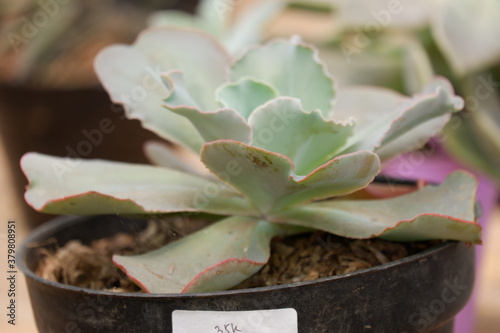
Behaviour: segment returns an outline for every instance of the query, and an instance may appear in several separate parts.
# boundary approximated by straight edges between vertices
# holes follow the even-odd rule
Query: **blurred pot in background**
[[[39,214],[25,204],[22,196],[26,182],[18,166],[21,156],[28,151],[36,151],[68,157],[68,163],[64,166],[55,166],[54,172],[70,172],[72,158],[80,157],[93,158],[105,157],[126,162],[146,162],[141,149],[146,140],[157,138],[151,132],[142,129],[138,121],[125,121],[124,110],[113,104],[99,83],[93,69],[93,60],[98,51],[107,45],[117,43],[131,43],[139,32],[146,26],[147,17],[152,11],[162,9],[178,9],[193,13],[198,1],[132,1],[92,0],[88,1],[46,0],[3,1],[0,5],[0,58],[0,130],[16,187],[15,193],[24,209],[28,224],[33,227],[52,217],[45,214]],[[131,91],[131,98],[146,98],[147,92],[144,87],[137,87],[137,91]]]

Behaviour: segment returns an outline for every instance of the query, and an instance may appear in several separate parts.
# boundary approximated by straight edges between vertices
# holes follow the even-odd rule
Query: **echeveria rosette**
[[[96,61],[97,72],[114,100],[123,103],[130,118],[140,119],[145,127],[187,149],[203,163],[206,170],[191,168],[184,162],[170,160],[179,153],[163,145],[148,144],[146,152],[158,166],[135,165],[97,160],[70,160],[31,153],[23,156],[22,167],[30,182],[25,199],[37,210],[54,213],[77,214],[98,214],[117,213],[139,215],[178,213],[205,213],[224,217],[209,227],[156,251],[137,257],[115,257],[115,262],[149,292],[195,292],[230,288],[258,270],[269,259],[269,243],[272,238],[317,229],[353,238],[384,237],[407,240],[444,238],[480,243],[480,227],[474,223],[473,209],[475,180],[467,174],[452,175],[438,190],[428,189],[398,198],[368,202],[338,200],[343,196],[366,187],[380,171],[380,161],[414,148],[437,132],[462,103],[444,79],[436,79],[419,94],[411,98],[382,89],[357,88],[336,94],[332,79],[319,59],[315,49],[296,38],[275,41],[249,50],[239,59],[233,60],[215,40],[204,34],[176,29],[153,29],[144,32],[133,46],[113,46],[104,50]],[[366,212],[366,207],[385,207],[372,216]],[[450,209],[449,202],[456,202],[461,207]],[[413,206],[408,212],[400,209],[409,203]]]

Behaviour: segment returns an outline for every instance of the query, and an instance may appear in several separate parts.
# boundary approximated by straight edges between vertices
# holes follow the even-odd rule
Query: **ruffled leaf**
[[[205,145],[201,153],[202,162],[215,174],[221,174],[226,170],[229,163],[233,163],[239,167],[241,172],[225,178],[221,179],[246,195],[259,211],[265,214],[296,204],[317,199],[321,199],[351,193],[368,185],[380,170],[379,158],[373,153],[364,151],[338,157],[323,165],[304,177],[295,175],[293,162],[286,156],[259,148],[232,141],[216,141]]]
[[[240,217],[231,217],[216,223],[180,240],[167,245],[157,250],[139,256],[114,256],[113,261],[124,270],[130,278],[138,283],[145,291],[153,293],[186,293],[215,291],[229,289],[257,272],[268,261],[270,254],[270,240],[276,236],[296,233],[300,229],[283,226],[252,218]]]
[[[342,153],[362,150],[373,150],[380,156],[382,160],[386,160],[396,155],[419,148],[441,129],[449,119],[450,114],[463,108],[463,100],[459,97],[454,95],[451,85],[444,79],[436,79],[424,88],[422,93],[411,98],[407,98],[392,91],[381,88],[351,87],[341,91],[336,108],[334,119],[346,119],[353,116],[356,120],[356,125],[354,129],[354,134],[348,141]]]
[[[191,107],[202,108],[202,107],[191,94],[185,81],[184,76],[182,72],[178,70],[172,70],[161,74],[162,79],[164,84],[167,88],[170,94],[165,98],[165,102],[164,106],[168,108],[173,108],[181,106],[187,106]]]
[[[291,159],[295,167],[295,173],[299,175],[306,175],[315,169],[334,157],[347,141],[353,130],[353,123],[338,123],[331,120],[325,120],[319,111],[305,112],[299,100],[285,97],[280,97],[259,108],[250,116],[249,121],[253,131],[253,139],[252,146],[258,147],[284,155]]]
[[[163,138],[186,146],[196,151],[200,149],[203,142],[196,130],[189,121],[175,114],[167,112],[162,108],[162,102],[169,94],[159,75],[159,67],[155,67],[148,59],[137,51],[127,46],[115,45],[105,49],[96,57],[96,71],[102,83],[108,92],[112,101],[124,105],[126,116],[130,119],[136,119],[141,121],[143,127],[155,133]]]
[[[333,200],[315,203],[300,207],[293,207],[273,216],[271,220],[284,223],[323,230],[341,236],[349,238],[367,238],[380,237],[393,240],[408,241],[443,239],[462,241],[473,243],[481,243],[481,227],[475,221],[474,210],[477,181],[473,176],[463,172],[455,172],[448,177],[445,182],[438,186],[429,185],[421,190],[404,195],[388,199],[376,200]]]
[[[246,122],[244,118],[236,111],[232,109],[221,109],[211,112],[204,112],[196,108],[184,107],[177,107],[175,108],[170,108],[171,111],[188,119],[195,127],[203,138],[205,142],[210,142],[225,139],[239,141],[245,143],[250,143],[252,134],[250,126]]]
[[[204,142],[192,124],[186,119],[174,113],[166,112],[162,105],[165,98],[169,96],[170,92],[165,86],[161,77],[161,73],[175,69],[181,70],[185,77],[187,90],[196,103],[205,110],[214,110],[218,107],[214,95],[215,89],[227,79],[227,66],[231,60],[229,56],[217,42],[208,36],[200,33],[166,28],[147,29],[141,34],[132,46],[116,45],[105,48],[97,57],[95,61],[95,69],[102,83],[113,101],[124,105],[128,118],[140,120],[145,128],[150,129],[161,137],[186,146],[198,152]]]
[[[29,185],[24,199],[35,209],[46,213],[80,215],[109,214],[158,214],[176,212],[205,212],[226,215],[248,215],[253,211],[243,197],[223,184],[170,169],[144,165],[138,165],[98,160],[73,160],[34,153],[28,153],[22,158],[21,165],[29,181]]]
[[[251,130],[242,115],[233,109],[218,109],[214,111],[203,109],[193,98],[187,88],[186,82],[184,80],[183,74],[178,71],[172,71],[164,75],[165,84],[170,87],[172,92],[165,101],[165,108],[169,109],[170,111],[187,119],[191,122],[205,142],[209,142],[221,139],[229,139],[249,143],[251,139]]]
[[[178,69],[183,73],[186,84],[186,88],[189,92],[202,108],[207,109],[215,109],[217,105],[213,94],[217,87],[227,80],[227,68],[232,60],[230,56],[216,40],[205,34],[198,32],[185,30],[164,28],[164,29],[157,28],[145,30],[138,38],[133,46],[148,57],[151,62],[159,65],[167,70],[171,70]]]
[[[305,109],[310,110],[319,109],[326,116],[330,112],[334,97],[333,81],[327,72],[324,65],[319,60],[317,50],[293,38],[291,41],[276,40],[261,47],[251,49],[231,67],[231,80],[235,81],[247,77],[266,83],[275,89],[280,96],[287,96],[300,99]]]
[[[216,92],[218,101],[225,107],[233,109],[237,111],[247,120],[249,116],[256,108],[277,97],[278,93],[271,87],[261,82],[256,81],[252,79],[246,78],[234,83],[228,83],[220,87]]]

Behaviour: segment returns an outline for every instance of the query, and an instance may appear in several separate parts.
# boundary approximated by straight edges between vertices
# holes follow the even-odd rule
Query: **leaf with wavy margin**
[[[165,100],[164,107],[172,112],[181,116],[189,120],[197,130],[205,142],[209,142],[221,139],[227,139],[239,141],[247,143],[251,142],[251,130],[245,119],[240,113],[233,109],[229,108],[210,110],[203,109],[193,98],[187,88],[183,75],[180,71],[171,71],[164,74],[163,78],[166,85],[170,87],[171,93]],[[244,96],[244,100],[252,96]]]
[[[300,228],[280,225],[249,217],[231,217],[215,223],[201,230],[163,247],[145,254],[136,256],[113,256],[114,263],[122,268],[131,279],[135,281],[146,291],[152,293],[187,293],[217,291],[231,288],[257,272],[267,263],[270,255],[270,240],[277,236],[287,236],[304,230]]]
[[[197,152],[201,149],[203,141],[193,125],[186,119],[174,113],[166,111],[162,106],[163,100],[169,96],[170,92],[165,86],[160,74],[164,72],[177,69],[182,71],[186,79],[186,88],[193,99],[202,109],[213,110],[218,107],[213,91],[227,79],[227,66],[231,62],[231,58],[216,40],[203,33],[170,28],[150,28],[141,33],[133,45],[115,45],[107,47],[98,54],[95,61],[95,67],[97,74],[110,96],[113,102],[123,104],[126,110],[127,117],[140,120],[144,127],[154,132],[163,138],[188,147]]]
[[[33,153],[23,155],[21,163],[22,168],[29,181],[25,199],[35,209],[46,213],[80,215],[107,214],[158,214],[176,212],[204,212],[225,215],[251,215],[254,211],[247,201],[238,193],[223,184],[170,169],[152,166],[131,164],[98,160],[74,160]]]
[[[280,96],[286,96],[300,99],[305,109],[310,110],[320,109],[325,117],[330,113],[335,94],[333,81],[326,68],[319,58],[317,49],[293,37],[290,41],[282,40],[275,40],[265,45],[248,50],[243,56],[232,65],[230,75],[232,82],[244,78],[250,78],[261,81],[275,89]]]
[[[246,120],[256,108],[277,97],[278,93],[271,87],[261,82],[249,78],[245,78],[235,82],[233,82],[222,85],[216,92],[217,100],[225,107],[238,111]]]
[[[171,111],[188,119],[196,128],[206,143],[209,142],[225,139],[239,141],[245,143],[250,143],[252,134],[250,127],[239,113],[232,109],[221,109],[211,112],[209,111],[205,112],[195,108],[185,107],[170,108]]]
[[[430,185],[420,190],[404,195],[388,199],[376,200],[332,200],[315,203],[299,207],[293,207],[267,218],[273,221],[322,230],[341,236],[349,238],[369,238],[378,237],[401,241],[410,241],[440,239],[463,241],[477,244],[481,243],[481,226],[475,222],[474,210],[477,181],[472,175],[464,172],[454,172],[439,186]]]
[[[253,131],[253,137],[252,146],[258,147],[287,156],[293,161],[295,168],[295,173],[299,175],[305,175],[311,172],[334,157],[346,143],[353,130],[353,122],[345,123],[336,122],[332,120],[325,120],[319,110],[308,112],[304,111],[299,100],[287,97],[280,97],[260,107],[250,116],[249,121]]]
[[[382,160],[386,160],[399,154],[413,150],[423,145],[445,125],[451,114],[463,108],[463,99],[453,94],[453,89],[448,81],[443,78],[438,78],[429,83],[421,93],[411,98],[406,97],[388,89],[380,88],[356,87],[345,88],[339,92],[334,119],[344,120],[353,117],[357,120],[354,129],[354,135],[350,137],[342,153],[364,150],[373,150],[380,156]]]
[[[205,144],[201,154],[201,160],[213,173],[218,174],[224,172],[228,163],[234,163],[239,166],[241,172],[221,180],[231,185],[246,195],[259,211],[265,214],[274,211],[293,205],[317,199],[322,199],[350,193],[367,186],[381,169],[378,156],[370,152],[364,151],[341,156],[336,158],[321,166],[306,176],[297,176],[294,172],[293,162],[286,156],[260,148],[245,145],[239,142],[223,140]]]

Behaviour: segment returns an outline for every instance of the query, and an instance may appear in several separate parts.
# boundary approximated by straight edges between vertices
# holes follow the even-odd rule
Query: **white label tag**
[[[172,314],[172,319],[173,333],[298,333],[298,323],[296,309],[287,309],[268,310],[250,311],[195,311],[175,310]]]

